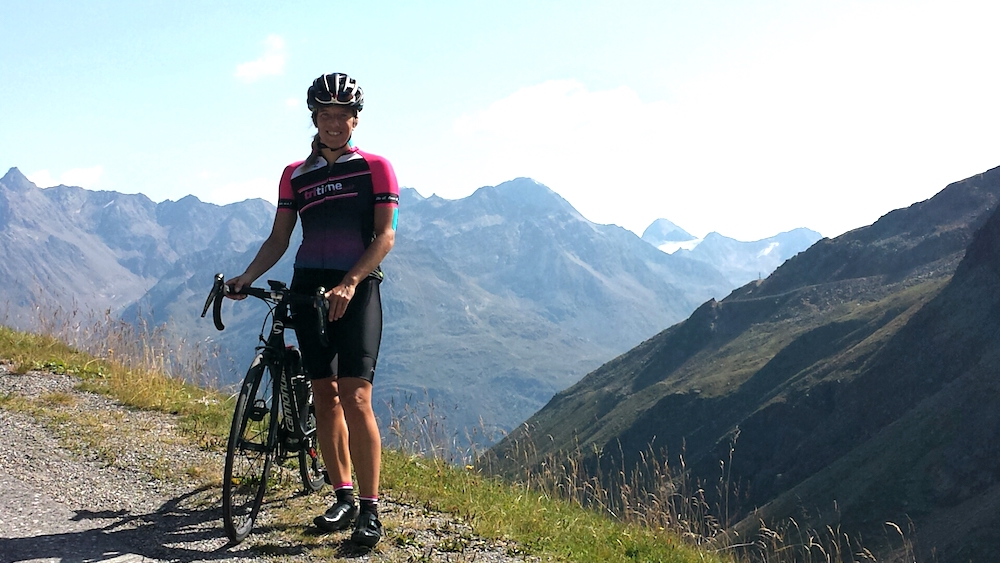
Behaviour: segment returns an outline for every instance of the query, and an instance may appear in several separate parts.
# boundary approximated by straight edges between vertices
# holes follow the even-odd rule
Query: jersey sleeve
[[[297,211],[296,202],[291,183],[291,179],[292,175],[300,163],[294,163],[289,165],[285,168],[279,181],[278,200],[277,210],[282,210]]]
[[[374,199],[374,204],[377,206],[383,205],[398,206],[399,196],[399,190],[397,180],[393,169],[390,163],[384,158],[368,154],[364,154],[368,162],[372,177],[372,183]]]

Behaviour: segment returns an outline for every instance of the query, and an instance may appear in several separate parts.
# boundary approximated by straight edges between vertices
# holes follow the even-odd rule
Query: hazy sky
[[[640,234],[651,221],[664,216],[699,237],[712,230],[743,240],[754,240],[804,225],[831,237],[870,223],[888,211],[928,198],[950,183],[1000,165],[1000,1],[936,1],[533,1],[343,2],[36,1],[0,0],[0,175],[14,165],[42,187],[59,183],[147,195],[158,201],[191,195],[222,204],[255,196],[275,200],[283,165],[306,156],[313,131],[303,99],[312,79],[325,72],[351,73],[365,90],[366,104],[354,139],[361,148],[389,157],[403,186],[447,198],[467,197],[476,188],[527,175],[554,189],[592,221],[619,224]]]

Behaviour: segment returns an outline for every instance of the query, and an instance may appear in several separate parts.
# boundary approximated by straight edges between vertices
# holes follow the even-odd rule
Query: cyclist
[[[243,274],[228,281],[238,292],[272,267],[285,252],[297,219],[302,219],[302,242],[296,255],[291,289],[308,293],[323,285],[330,304],[329,346],[321,346],[314,322],[296,323],[296,334],[314,393],[318,439],[331,484],[336,492],[336,502],[323,514],[314,518],[315,525],[326,532],[354,527],[352,541],[372,548],[383,535],[378,513],[381,440],[371,403],[373,382],[382,328],[382,315],[379,287],[383,275],[379,265],[393,246],[398,212],[398,187],[392,165],[384,158],[357,149],[350,140],[363,106],[363,91],[354,79],[345,74],[335,73],[319,76],[307,91],[307,105],[317,130],[308,159],[287,165],[280,180],[278,208],[271,233]],[[355,506],[354,490],[350,470],[352,461],[358,480],[359,506]],[[293,311],[293,317],[309,318],[310,311]]]

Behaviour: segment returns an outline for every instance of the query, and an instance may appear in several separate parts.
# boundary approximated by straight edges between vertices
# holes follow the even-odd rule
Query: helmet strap
[[[326,149],[335,152],[342,150],[350,145],[350,137],[344,144],[339,147],[334,148],[329,146],[325,144],[321,141],[319,141],[318,146],[320,150]]]

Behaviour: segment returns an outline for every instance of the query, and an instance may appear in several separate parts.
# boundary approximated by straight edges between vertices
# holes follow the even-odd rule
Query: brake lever
[[[223,274],[218,272],[214,277],[213,286],[205,302],[201,316],[203,318],[205,317],[210,306],[220,290],[222,286]]]

